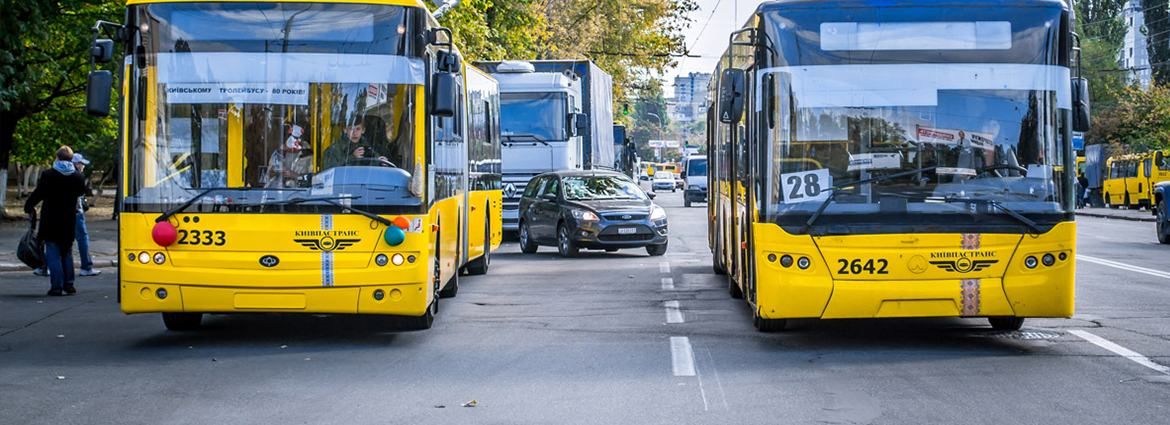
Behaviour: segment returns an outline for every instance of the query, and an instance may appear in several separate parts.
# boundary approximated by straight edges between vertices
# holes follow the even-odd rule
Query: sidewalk
[[[1155,222],[1156,218],[1150,210],[1124,209],[1096,208],[1083,208],[1076,210],[1077,214],[1083,216],[1146,222]]]
[[[95,268],[115,267],[119,258],[117,254],[117,222],[110,219],[108,213],[101,216],[90,214],[87,218],[87,226],[90,238],[90,253],[93,258]],[[20,262],[16,255],[16,248],[20,239],[28,229],[28,222],[21,220],[14,221],[0,220],[0,272],[13,271],[32,271],[26,266]],[[74,244],[74,257],[75,263],[80,268],[80,264],[76,251],[76,244]]]

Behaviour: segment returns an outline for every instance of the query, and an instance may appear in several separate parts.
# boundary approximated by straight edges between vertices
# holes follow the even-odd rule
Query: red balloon
[[[152,230],[152,237],[155,242],[162,247],[166,247],[174,244],[177,239],[177,230],[174,225],[168,221],[156,222]]]

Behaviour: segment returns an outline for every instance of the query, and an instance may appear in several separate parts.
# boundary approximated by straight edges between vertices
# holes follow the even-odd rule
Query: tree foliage
[[[1144,31],[1147,36],[1147,46],[1152,77],[1152,81],[1158,84],[1170,84],[1170,2],[1162,1],[1146,1],[1142,3],[1145,25]]]
[[[1097,142],[1121,146],[1126,150],[1137,152],[1170,147],[1170,87],[1153,84],[1145,90],[1135,86],[1126,87],[1120,94],[1118,104],[1114,107],[1094,117],[1093,127],[1086,137]]]
[[[87,52],[91,39],[90,29],[98,19],[117,20],[123,7],[121,1],[101,0],[0,0],[0,71],[0,169],[8,166],[11,153],[15,151],[22,162],[45,163],[49,156],[41,156],[62,144],[81,144],[86,143],[116,151],[112,128],[85,116],[82,112],[88,64]]]

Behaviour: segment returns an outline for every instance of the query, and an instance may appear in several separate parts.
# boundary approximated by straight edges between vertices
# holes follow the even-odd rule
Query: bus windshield
[[[1070,71],[1060,49],[1061,8],[994,9],[986,8],[792,9],[765,15],[775,53],[772,65],[757,74],[761,94],[755,107],[762,112],[769,139],[764,163],[768,217],[786,226],[803,226],[811,214],[817,214],[817,224],[837,225],[887,223],[952,224],[959,220],[979,221],[978,211],[1002,216],[985,205],[1005,207],[1043,222],[1055,223],[1071,210],[1071,177],[1064,170],[1069,161]]]
[[[417,211],[425,185],[415,134],[417,92],[424,82],[424,65],[420,58],[409,57],[408,10],[402,7],[349,4],[291,3],[161,3],[131,8],[138,41],[146,51],[135,68],[133,90],[142,91],[126,100],[131,114],[125,206],[128,211],[164,211],[210,189],[216,195],[203,197],[189,211],[217,211],[227,203],[236,211],[298,211],[337,208],[330,203],[310,202],[282,203],[279,209],[247,208],[272,202],[305,199],[342,199],[346,205],[383,213]]]
[[[562,93],[501,93],[501,133],[506,145],[512,142],[556,142],[565,141],[566,137],[565,124],[567,115],[566,102],[566,95]]]

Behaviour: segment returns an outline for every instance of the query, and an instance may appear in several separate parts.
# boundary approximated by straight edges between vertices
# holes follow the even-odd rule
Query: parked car
[[[676,183],[674,175],[668,172],[662,171],[655,173],[652,183],[652,191],[667,190],[674,192],[676,191]]]
[[[1163,244],[1170,244],[1170,198],[1170,182],[1161,182],[1156,184],[1153,190],[1154,202],[1153,207],[1156,218],[1156,232],[1159,242]]]
[[[619,173],[606,171],[562,171],[542,174],[533,178],[523,194],[519,204],[521,250],[525,253],[535,253],[540,245],[556,246],[561,256],[570,257],[577,255],[580,249],[597,249],[612,252],[622,249],[644,247],[650,256],[661,256],[667,251],[668,227],[665,209],[652,202],[654,195],[644,192],[633,179]]]

